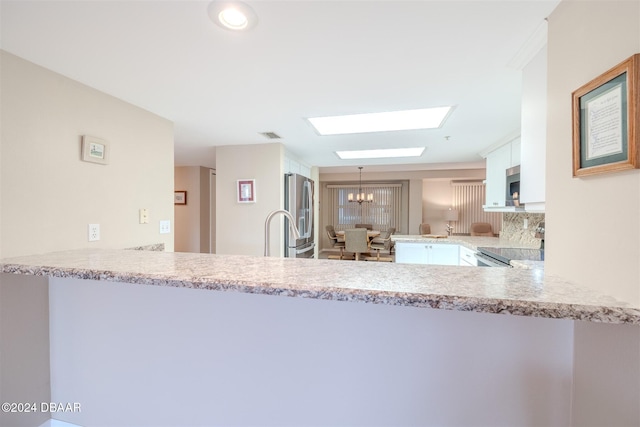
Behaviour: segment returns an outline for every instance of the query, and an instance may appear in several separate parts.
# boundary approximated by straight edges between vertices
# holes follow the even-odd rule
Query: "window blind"
[[[475,222],[482,222],[491,223],[494,233],[499,233],[502,226],[502,214],[495,212],[486,212],[482,209],[485,202],[485,186],[481,181],[473,182],[460,182],[452,181],[453,193],[452,209],[458,209],[459,215],[458,221],[453,223],[454,229],[454,234],[460,233],[465,234],[470,233],[470,225]]]
[[[359,190],[359,185],[328,185],[330,222],[336,230],[342,230],[353,228],[357,223],[372,224],[374,230],[386,230],[391,227],[399,229],[402,210],[402,184],[362,184],[362,191],[367,194],[373,193],[373,202],[366,203],[348,202],[348,194],[352,193],[355,197]]]

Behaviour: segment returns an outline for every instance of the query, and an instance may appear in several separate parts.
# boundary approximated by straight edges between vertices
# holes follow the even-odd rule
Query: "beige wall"
[[[37,404],[37,411],[25,413],[0,412],[0,426],[25,427],[38,426],[50,417],[49,412],[40,412],[40,402],[51,402],[49,346],[49,292],[48,279],[44,277],[26,276],[0,273],[0,402],[23,403],[31,402]]]
[[[572,178],[571,92],[640,50],[640,1],[582,1],[563,1],[549,17],[548,56],[548,114],[546,196],[546,256],[545,269],[547,273],[561,276],[636,305],[640,305],[640,171],[636,170],[599,175],[582,178]]]
[[[446,234],[446,225],[447,221],[444,218],[444,211],[448,209],[452,206],[452,193],[451,180],[428,179],[423,181],[422,198],[422,204],[423,208],[422,217],[422,222],[430,224],[432,234]],[[410,234],[418,234],[418,226],[414,229],[410,230]],[[454,233],[463,232],[454,228]]]
[[[174,186],[176,191],[187,191],[187,205],[174,205],[175,224],[174,231],[174,250],[177,252],[200,252],[200,246],[200,167],[196,166],[175,167]]]
[[[173,234],[159,235],[159,220],[166,219],[173,221],[173,124],[167,120],[2,51],[1,90],[1,152],[1,234],[0,253],[4,257],[88,247],[121,248],[164,242],[166,250],[173,250]],[[104,139],[110,143],[109,165],[82,162],[80,154],[81,136],[86,134]],[[101,241],[88,243],[88,223],[99,223],[101,227]],[[150,224],[139,224],[139,208],[148,208],[150,215]]]
[[[264,227],[266,218],[271,211],[282,209],[284,205],[284,148],[280,143],[271,144],[228,146],[217,147],[216,154],[216,254],[233,254],[263,256],[264,250]],[[271,237],[270,252],[271,256],[283,256],[283,216],[279,215],[272,219],[270,230]],[[236,185],[238,179],[256,179],[256,203],[236,203]]]
[[[216,223],[212,224],[211,211],[211,198],[216,196],[212,193],[210,182],[211,169],[197,166],[184,166],[175,168],[175,191],[187,191],[187,205],[175,205],[175,252],[213,253],[213,249],[210,245],[210,229]]]

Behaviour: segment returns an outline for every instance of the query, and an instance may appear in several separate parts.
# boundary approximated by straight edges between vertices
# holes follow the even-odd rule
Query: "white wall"
[[[640,2],[636,1],[563,1],[549,17],[548,54],[548,112],[546,196],[546,272],[566,278],[636,305],[640,305],[640,170],[604,174],[581,178],[572,178],[572,132],[571,93],[578,88],[640,50]]]
[[[283,209],[284,203],[284,146],[279,143],[269,144],[228,146],[216,147],[216,254],[233,254],[263,256],[264,250],[264,229],[266,217],[272,210]],[[270,256],[283,256],[283,215],[277,215],[271,222],[270,232],[271,236]],[[256,203],[237,203],[236,194],[236,187],[238,179],[256,179]]]
[[[55,414],[62,420],[88,426],[229,425],[241,426],[382,425],[405,426],[569,426],[573,321],[333,301],[55,278],[51,280],[51,337],[52,401],[67,402],[82,396],[83,412],[74,414]],[[113,317],[113,307],[118,306],[118,316]]]
[[[0,250],[3,257],[88,247],[122,248],[164,242],[166,250],[173,250],[173,234],[159,235],[159,221],[164,218],[173,221],[173,124],[167,120],[2,51],[1,61],[1,142],[1,234]],[[80,161],[81,135],[90,135],[104,139],[110,143],[109,165],[103,165]],[[88,223],[99,223],[101,227],[101,241],[88,243]],[[139,224],[139,208],[147,208],[150,213],[150,224]]]

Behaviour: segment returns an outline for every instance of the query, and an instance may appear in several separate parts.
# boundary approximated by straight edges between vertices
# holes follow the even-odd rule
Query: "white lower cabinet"
[[[460,246],[460,251],[459,266],[478,266],[478,262],[475,256],[475,251],[472,250],[463,246]]]
[[[459,265],[459,245],[453,244],[423,243],[413,243],[397,242],[395,246],[396,248],[396,263],[421,264],[444,265]]]

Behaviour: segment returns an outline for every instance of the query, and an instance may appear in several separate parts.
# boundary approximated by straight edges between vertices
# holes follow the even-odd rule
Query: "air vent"
[[[269,139],[281,139],[281,137],[277,134],[274,132],[262,132],[260,134]]]

